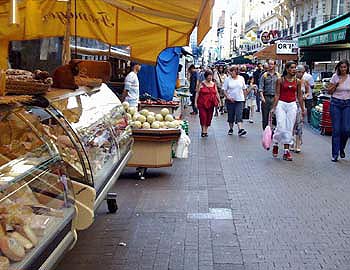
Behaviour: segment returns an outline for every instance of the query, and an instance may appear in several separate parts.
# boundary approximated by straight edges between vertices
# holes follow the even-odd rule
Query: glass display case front
[[[0,248],[1,252],[0,261],[1,269],[39,269],[58,245],[72,230],[72,221],[75,216],[74,196],[70,179],[57,149],[39,118],[22,106],[8,106],[0,105],[0,213],[1,217],[0,230]]]
[[[75,132],[79,138],[88,159],[89,167],[91,170],[95,190],[99,193],[115,170],[115,169],[130,149],[132,144],[131,131],[128,125],[126,115],[120,101],[110,89],[104,84],[100,88],[89,91],[80,91],[75,92],[55,98],[49,99],[51,104],[54,109],[62,113],[64,117]]]

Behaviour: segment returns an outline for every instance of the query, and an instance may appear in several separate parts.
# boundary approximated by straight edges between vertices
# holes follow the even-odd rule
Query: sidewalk
[[[105,204],[100,208],[94,224],[89,230],[80,233],[77,244],[58,267],[59,270],[166,269],[237,270],[294,269],[306,270],[311,269],[350,269],[350,159],[333,164],[330,160],[330,140],[306,129],[304,137],[303,153],[294,155],[294,162],[273,159],[270,152],[264,151],[260,144],[261,128],[260,121],[254,124],[244,123],[249,133],[245,138],[238,138],[236,128],[233,136],[227,136],[227,128],[226,117],[219,116],[214,122],[207,138],[200,138],[198,118],[190,118],[191,137],[192,141],[190,158],[186,160],[176,160],[172,168],[150,170],[146,181],[137,181],[133,169],[127,169],[114,188],[118,195],[119,210],[117,214],[106,214],[107,210]],[[122,242],[126,243],[126,247],[117,245]]]

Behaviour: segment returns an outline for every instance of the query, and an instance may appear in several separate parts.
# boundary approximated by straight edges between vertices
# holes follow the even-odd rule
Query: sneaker
[[[301,154],[301,149],[300,148],[296,148],[294,151],[294,152],[299,154],[300,152]]]
[[[291,154],[290,151],[286,151],[283,156],[283,160],[290,161],[294,160],[293,159]]]
[[[253,123],[255,122],[251,119],[249,119],[249,123]]]
[[[240,129],[238,132],[238,136],[243,136],[247,134],[247,131],[244,129]]]
[[[333,162],[337,162],[338,160],[338,156],[333,156],[331,160]]]
[[[277,157],[278,155],[278,149],[279,151],[278,145],[274,145],[273,148],[272,152],[273,156],[273,157]]]
[[[340,156],[341,158],[345,158],[346,157],[345,152],[346,151],[342,150],[340,152]]]
[[[233,135],[233,129],[229,129],[228,134],[229,135]]]

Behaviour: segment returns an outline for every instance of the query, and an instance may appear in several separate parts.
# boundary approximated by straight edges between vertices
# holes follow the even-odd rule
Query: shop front
[[[301,37],[299,38],[298,43],[300,50],[300,61],[305,63],[310,66],[313,72],[319,75],[317,79],[322,79],[325,77],[329,77],[334,70],[336,63],[342,59],[350,59],[350,44],[349,39],[350,35],[349,31],[350,23],[350,13],[348,13],[331,20],[322,25],[303,33]]]

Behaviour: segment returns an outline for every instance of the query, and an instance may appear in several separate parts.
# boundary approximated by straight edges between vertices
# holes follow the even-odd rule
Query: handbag
[[[247,106],[249,107],[245,107],[243,110],[243,113],[242,118],[245,119],[249,119],[250,117],[250,106]]]

